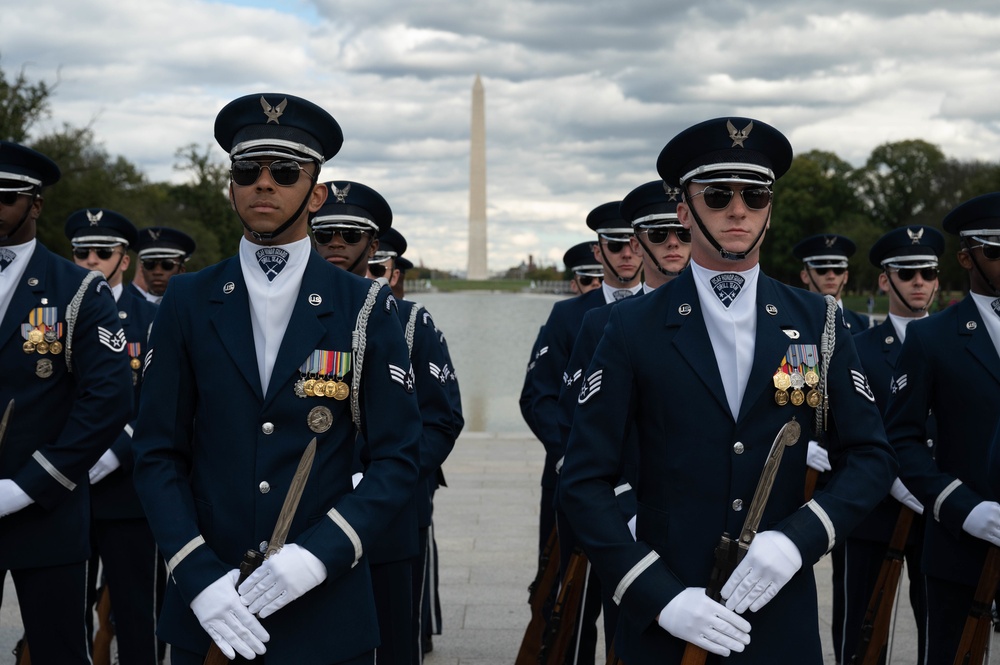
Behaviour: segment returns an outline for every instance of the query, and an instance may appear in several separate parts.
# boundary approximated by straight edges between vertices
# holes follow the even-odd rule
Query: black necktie
[[[0,249],[0,272],[6,269],[13,261],[17,257],[14,251],[4,247]]]
[[[725,307],[728,308],[735,300],[746,281],[744,277],[736,273],[721,273],[711,278],[710,283],[715,293]]]
[[[256,257],[260,267],[269,281],[273,281],[285,266],[290,253],[282,248],[272,247],[264,247],[256,251]]]

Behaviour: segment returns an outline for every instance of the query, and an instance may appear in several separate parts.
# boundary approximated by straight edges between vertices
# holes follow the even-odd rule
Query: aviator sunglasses
[[[628,240],[615,239],[602,235],[600,240],[604,240],[603,244],[610,253],[617,254],[621,252],[624,248],[628,246]]]
[[[911,268],[901,268],[893,270],[901,281],[905,282],[909,282],[913,280],[918,273],[923,280],[929,282],[937,279],[939,272],[937,268],[929,267],[919,269]]]
[[[179,265],[177,261],[170,259],[146,259],[141,261],[143,268],[148,271],[154,271],[158,265],[165,271],[172,271]]]
[[[17,197],[23,194],[28,196],[28,192],[8,191],[0,192],[0,204],[7,206],[13,206],[17,201]]]
[[[689,197],[703,196],[706,205],[711,209],[717,210],[726,209],[733,198],[734,192],[733,188],[722,186],[709,186],[703,190],[693,193]],[[771,202],[772,192],[768,187],[753,187],[740,190],[744,204],[748,209],[757,210],[764,209]]]
[[[577,275],[577,279],[580,285],[585,286],[589,286],[596,280],[599,282],[603,281],[603,278],[587,275]]]
[[[114,255],[115,251],[110,248],[92,248],[78,247],[73,250],[74,257],[79,260],[86,260],[89,256],[91,252],[94,252],[100,260],[108,260]]]
[[[692,236],[690,229],[672,227],[670,228],[656,228],[644,229],[643,231],[651,244],[658,245],[663,244],[668,238],[671,232],[675,233],[679,242],[683,244],[690,244]]]
[[[847,268],[841,267],[819,267],[817,268],[811,268],[817,275],[824,276],[830,271],[832,271],[834,275],[841,276],[846,272]]]
[[[365,236],[367,232],[360,229],[314,229],[313,234],[316,241],[319,245],[324,245],[328,244],[332,241],[335,234],[340,235],[345,244],[350,245],[358,244]]]
[[[387,266],[383,263],[370,263],[368,267],[369,272],[376,278],[380,278],[385,276],[387,271]]]
[[[1000,246],[987,244],[972,246],[971,250],[977,247],[981,248],[983,257],[990,261],[995,261],[1000,259]]]
[[[299,163],[291,160],[274,161],[269,164],[262,164],[258,162],[249,160],[238,160],[232,163],[231,176],[234,183],[241,186],[249,186],[254,184],[258,179],[262,170],[267,168],[274,183],[280,186],[292,186],[297,182],[302,169]]]

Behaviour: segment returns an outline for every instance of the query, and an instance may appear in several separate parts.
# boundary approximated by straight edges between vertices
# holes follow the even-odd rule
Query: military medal
[[[27,354],[31,354],[35,352],[35,344],[29,341],[25,341],[22,346],[22,350]]]
[[[62,353],[63,349],[63,344],[57,340],[53,342],[49,345],[49,353],[56,355]]]
[[[313,389],[316,382],[315,379],[309,379],[304,382],[302,387],[303,391],[306,396],[315,396]]]
[[[776,389],[783,391],[788,389],[791,384],[789,375],[780,369],[773,375],[773,382]]]
[[[775,391],[775,400],[778,405],[781,406],[788,404],[789,398],[788,394],[785,390],[779,389]]]
[[[321,378],[319,378],[314,381],[313,390],[314,396],[319,397],[325,397],[325,392],[326,382]]]
[[[810,369],[804,374],[805,383],[812,388],[815,388],[819,381],[818,373],[814,370]]]
[[[806,404],[812,408],[816,408],[822,403],[822,398],[820,392],[813,387],[806,395]]]
[[[37,346],[40,342],[41,344],[44,340],[44,336],[43,332],[37,329],[32,329],[27,337],[28,341]]]
[[[305,379],[301,378],[297,381],[296,381],[293,387],[293,391],[296,397],[303,398],[307,397],[304,391]]]
[[[48,354],[49,350],[49,344],[44,341],[39,341],[35,346],[35,351],[40,354]]]
[[[340,381],[336,382],[336,389],[333,395],[334,398],[341,401],[346,399],[350,394],[350,388],[347,383]]]
[[[795,406],[799,406],[803,404],[805,397],[804,393],[800,389],[796,389],[791,392],[790,401]]]
[[[53,373],[53,362],[49,359],[40,359],[37,361],[35,373],[40,378],[49,378]]]
[[[790,384],[792,388],[796,390],[800,390],[806,385],[805,380],[802,374],[797,370],[791,374],[790,379]]]
[[[58,336],[55,330],[50,329],[45,331],[43,335],[44,341],[50,344],[58,340]]]
[[[333,398],[337,392],[338,382],[334,381],[329,381],[325,383],[324,391],[325,397],[329,398]]]
[[[330,409],[325,406],[316,406],[310,410],[307,416],[307,423],[310,430],[316,433],[323,433],[329,430],[333,422],[333,417]]]
[[[348,387],[339,380],[350,370],[351,362],[351,352],[343,352],[317,349],[312,352],[299,369],[303,378],[295,384],[293,389],[298,397],[320,397],[340,399],[345,399],[350,392]]]
[[[130,365],[131,369],[136,370],[140,369],[141,365],[141,361],[138,358],[134,357],[130,359]]]

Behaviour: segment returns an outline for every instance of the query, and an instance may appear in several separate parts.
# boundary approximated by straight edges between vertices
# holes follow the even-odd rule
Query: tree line
[[[885,232],[904,225],[922,224],[941,229],[941,220],[957,203],[987,192],[1000,191],[1000,163],[949,159],[937,146],[919,138],[885,143],[876,147],[862,166],[855,167],[831,152],[814,150],[796,156],[787,174],[774,185],[776,204],[760,262],[767,275],[798,286],[801,263],[792,256],[792,247],[801,239],[817,233],[838,233],[850,237],[859,247],[851,261],[849,290],[862,293],[874,292],[879,270],[868,263],[868,248]],[[232,232],[239,224],[227,200],[228,165],[212,160],[210,146],[186,145],[175,151],[175,169],[191,175],[186,183],[150,182],[140,169],[123,157],[110,155],[99,143],[90,127],[74,127],[65,123],[57,130],[30,140],[30,130],[50,114],[50,100],[59,83],[29,81],[24,68],[11,78],[0,67],[0,138],[24,143],[52,158],[62,168],[62,180],[46,193],[44,210],[37,237],[52,250],[68,256],[70,247],[63,233],[64,220],[76,209],[102,206],[123,213],[139,227],[161,225],[175,227],[193,236],[199,247],[189,264],[189,271],[210,265],[235,252]],[[947,235],[947,248],[941,264],[941,289],[959,291],[967,288],[966,277],[953,258],[958,248],[957,239]]]

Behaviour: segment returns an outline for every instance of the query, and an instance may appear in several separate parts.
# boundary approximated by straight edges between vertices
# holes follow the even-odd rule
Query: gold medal
[[[316,381],[315,379],[309,379],[304,382],[303,387],[303,391],[305,395],[310,397],[315,396],[314,390],[313,389],[315,385]]]
[[[28,337],[28,341],[36,345],[44,341],[44,334],[39,329],[34,329],[29,332]]]
[[[788,403],[789,399],[788,393],[784,390],[778,389],[775,393],[775,399],[776,403],[780,406],[784,406]]]
[[[318,406],[311,409],[307,416],[307,423],[310,430],[316,433],[322,433],[328,431],[332,425],[333,417],[330,409],[324,406]]]
[[[338,400],[345,400],[350,394],[350,388],[348,384],[344,382],[337,382],[335,391],[333,397]]]
[[[38,359],[36,366],[36,375],[40,378],[47,378],[53,375],[53,362],[49,359]]]
[[[35,345],[35,350],[40,354],[48,354],[49,350],[49,344],[43,341],[41,341]]]
[[[25,341],[22,346],[22,350],[27,354],[31,354],[35,352],[35,344],[30,341]]]
[[[63,349],[63,344],[58,341],[54,341],[49,346],[49,353],[56,355],[62,353]]]
[[[133,370],[137,370],[141,367],[141,363],[139,359],[135,357],[133,357],[130,361],[130,366]]]
[[[822,398],[820,393],[817,389],[812,389],[807,393],[806,398],[806,402],[809,407],[813,408],[817,408],[822,402]]]
[[[803,404],[805,397],[804,393],[800,389],[796,389],[792,391],[790,398],[791,403],[795,406],[799,406]]]
[[[325,390],[327,382],[322,379],[316,379],[314,384],[313,389],[314,396],[319,397],[325,397]]]
[[[325,397],[329,398],[333,398],[337,391],[338,384],[334,381],[326,382],[324,390]]]
[[[773,375],[773,382],[776,389],[780,391],[787,390],[790,386],[790,376],[780,369]]]
[[[806,372],[804,379],[807,385],[813,388],[818,384],[819,380],[818,373],[814,370],[810,370]]]

